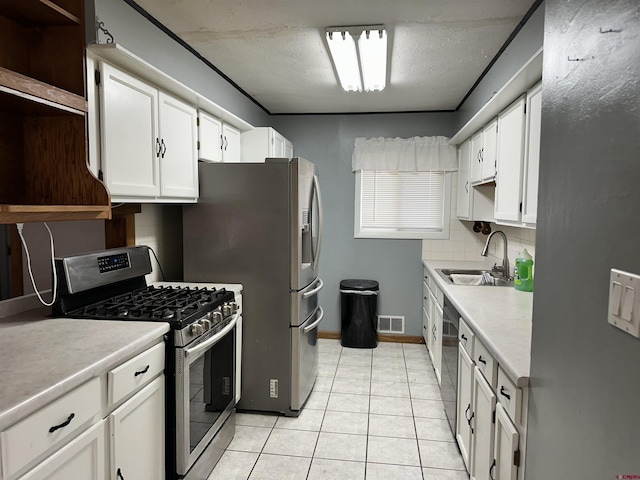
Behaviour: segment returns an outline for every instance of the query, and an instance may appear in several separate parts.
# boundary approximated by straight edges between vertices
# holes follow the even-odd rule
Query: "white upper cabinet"
[[[497,223],[515,224],[520,222],[521,209],[522,179],[524,151],[525,113],[525,94],[499,115],[498,120],[498,137],[497,168],[495,202],[495,218]]]
[[[241,156],[240,131],[236,128],[223,122],[217,118],[199,109],[198,114],[198,159],[207,162],[240,162]]]
[[[466,220],[472,220],[471,215],[471,208],[470,204],[471,198],[470,171],[470,163],[471,141],[468,140],[458,147],[458,179],[457,202],[457,214],[458,218]]]
[[[161,187],[161,195],[169,197],[198,197],[197,152],[196,148],[197,136],[197,114],[195,108],[160,91],[159,95],[160,103],[160,113],[159,117],[160,129],[160,145],[161,149],[159,159]]]
[[[494,180],[496,170],[497,124],[496,118],[471,137],[470,151],[471,159],[471,184],[476,185],[490,182]]]
[[[100,110],[101,122],[101,168],[105,182],[112,196],[155,196],[160,194],[159,172],[157,158],[160,147],[158,133],[158,90],[103,62],[102,67],[102,89]]]
[[[524,168],[522,221],[528,226],[535,226],[537,219],[537,205],[539,173],[541,126],[542,92],[542,84],[538,84],[527,93],[526,122],[526,142]]]
[[[224,162],[232,162],[236,163],[241,161],[242,146],[241,143],[241,134],[239,130],[227,124],[223,124],[222,129],[222,153]]]
[[[293,155],[293,146],[291,142],[271,127],[259,127],[249,131],[243,132],[241,136],[241,157],[243,162],[262,162],[266,158],[280,158],[285,157],[290,159]]]
[[[100,95],[101,143],[101,168],[105,182],[110,191],[113,200],[154,201],[177,199],[194,201],[198,194],[196,141],[197,137],[196,108],[171,96],[106,63],[101,62],[102,79],[102,91]]]

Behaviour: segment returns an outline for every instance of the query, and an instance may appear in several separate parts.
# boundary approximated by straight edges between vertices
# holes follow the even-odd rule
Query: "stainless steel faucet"
[[[498,230],[492,232],[488,237],[486,241],[485,245],[481,253],[481,255],[486,257],[488,254],[488,249],[490,242],[492,238],[495,234],[501,234],[503,239],[504,249],[504,253],[503,257],[502,266],[498,266],[496,263],[491,271],[497,272],[501,272],[504,278],[510,279],[510,273],[508,255],[508,243],[506,234],[502,231]]]

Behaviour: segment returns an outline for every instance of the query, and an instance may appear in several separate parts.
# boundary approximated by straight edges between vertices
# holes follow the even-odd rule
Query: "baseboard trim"
[[[392,335],[378,334],[377,338],[379,342],[401,343],[416,344],[425,344],[424,337],[420,336],[406,336]],[[327,339],[341,339],[341,332],[322,331],[318,331],[318,338]]]

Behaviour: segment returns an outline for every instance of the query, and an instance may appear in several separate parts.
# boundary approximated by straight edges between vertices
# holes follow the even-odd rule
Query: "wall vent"
[[[405,316],[400,316],[380,315],[376,318],[378,319],[377,329],[378,333],[384,333],[403,334],[404,330]]]

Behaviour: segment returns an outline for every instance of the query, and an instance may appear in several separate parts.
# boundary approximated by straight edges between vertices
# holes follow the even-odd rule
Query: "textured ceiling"
[[[219,69],[271,113],[302,113],[452,110],[456,108],[532,5],[534,0],[213,0],[136,0],[139,5]],[[382,92],[358,93],[344,91],[340,88],[323,37],[326,26],[385,24],[388,30],[390,42],[389,83]]]

